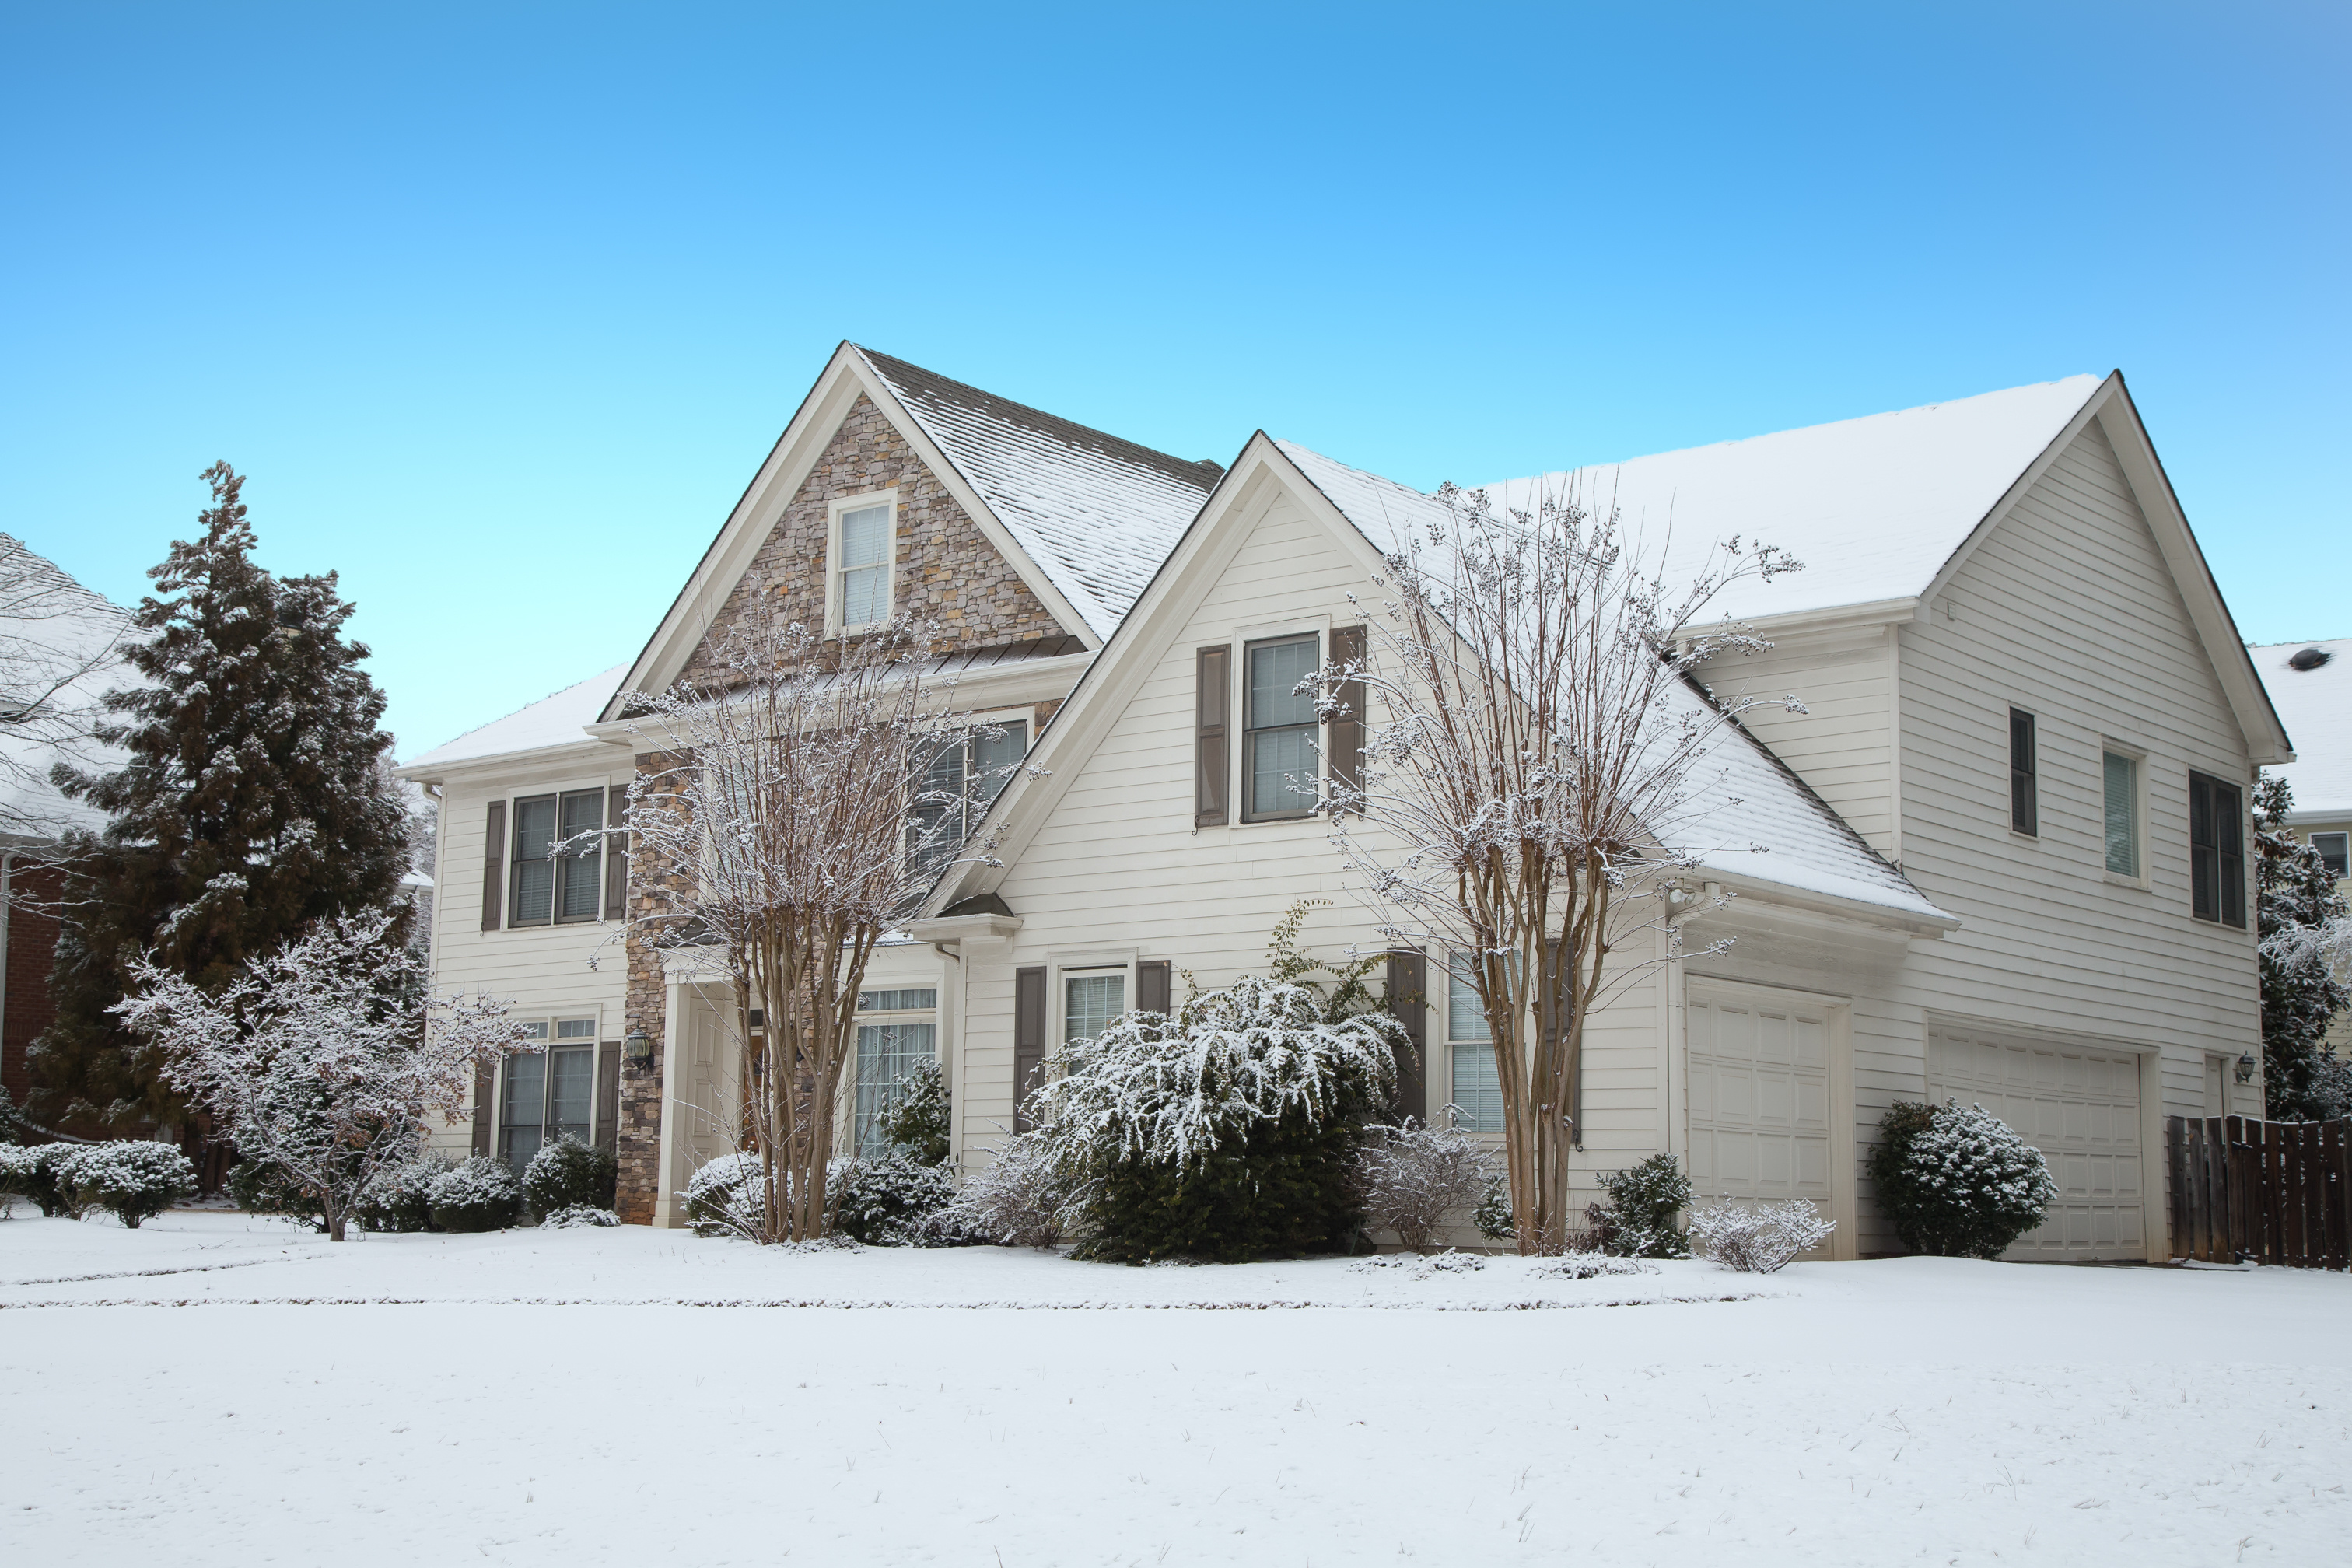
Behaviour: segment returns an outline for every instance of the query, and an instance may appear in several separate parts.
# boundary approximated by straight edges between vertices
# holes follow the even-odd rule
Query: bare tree
[[[730,993],[717,1007],[740,1049],[740,1124],[724,1131],[759,1157],[764,1187],[763,1240],[810,1240],[827,1232],[826,1165],[833,1148],[843,1073],[853,1054],[856,996],[873,948],[961,852],[968,831],[991,791],[966,761],[971,740],[1002,732],[941,707],[947,683],[926,677],[930,628],[904,620],[856,638],[832,638],[758,606],[718,647],[710,673],[658,696],[633,698],[639,750],[667,759],[632,782],[628,813],[635,863],[673,871],[631,925],[641,937],[698,956],[709,982]]]
[[[1573,490],[1539,497],[1534,509],[1496,512],[1486,494],[1447,487],[1390,555],[1361,660],[1321,671],[1321,706],[1330,715],[1360,690],[1367,711],[1362,778],[1336,784],[1330,797],[1334,844],[1363,878],[1386,941],[1432,943],[1467,965],[1491,1033],[1502,1102],[1507,1176],[1521,1252],[1558,1252],[1569,1230],[1569,1153],[1577,1143],[1584,1026],[1594,1006],[1647,965],[1608,956],[1660,917],[1672,878],[1698,862],[1694,839],[1710,803],[1709,753],[1750,703],[1713,701],[1691,677],[1711,657],[1769,646],[1727,624],[1698,632],[1696,620],[1730,582],[1798,569],[1779,551],[1727,541],[1677,585],[1622,532],[1614,508],[1597,516]]]
[[[0,533],[0,831],[36,853],[81,818],[51,784],[51,770],[61,763],[74,768],[91,768],[102,759],[92,731],[108,719],[101,703],[104,689],[122,677],[121,649],[131,625],[131,613],[89,591],[13,537]]]

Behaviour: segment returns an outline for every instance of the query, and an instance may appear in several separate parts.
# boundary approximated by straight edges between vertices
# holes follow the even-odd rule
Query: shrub
[[[1496,1165],[1476,1136],[1454,1130],[1425,1127],[1408,1121],[1402,1128],[1368,1128],[1355,1163],[1355,1184],[1368,1226],[1394,1232],[1402,1247],[1415,1252],[1427,1252],[1449,1216],[1477,1206],[1496,1184]]]
[[[240,1210],[258,1216],[282,1218],[326,1233],[328,1229],[322,1207],[312,1194],[279,1168],[245,1158],[230,1168],[226,1181],[228,1193]]]
[[[82,1146],[62,1143],[0,1147],[0,1158],[7,1162],[0,1170],[7,1192],[30,1198],[45,1216],[81,1218],[86,1201],[78,1196],[67,1174],[82,1151]]]
[[[478,1154],[436,1173],[427,1188],[431,1223],[442,1230],[453,1232],[482,1232],[504,1228],[513,1223],[521,1209],[521,1184],[506,1163]]]
[[[522,1197],[533,1215],[541,1217],[566,1207],[610,1208],[614,1203],[618,1166],[614,1153],[591,1147],[568,1135],[542,1146],[529,1162],[521,1178]]]
[[[1033,1132],[1014,1136],[999,1149],[992,1163],[962,1180],[951,1203],[940,1212],[936,1222],[946,1232],[986,1244],[1048,1248],[1056,1246],[1068,1226],[1075,1205],[1073,1186],[1053,1148]]]
[[[1691,1188],[1674,1154],[1662,1153],[1601,1178],[1600,1184],[1610,1201],[1608,1206],[1592,1209],[1589,1217],[1602,1249],[1616,1257],[1678,1259],[1690,1255],[1685,1237],[1674,1224],[1679,1213],[1691,1203]]]
[[[1500,1242],[1512,1240],[1516,1235],[1515,1219],[1507,1180],[1500,1172],[1493,1176],[1473,1217],[1474,1224],[1481,1235],[1489,1240]]]
[[[688,1218],[700,1234],[735,1233],[755,1240],[764,1237],[764,1180],[760,1158],[754,1152],[725,1154],[706,1162],[692,1173],[683,1194]]]
[[[121,1141],[100,1143],[78,1150],[60,1173],[61,1183],[69,1186],[81,1207],[101,1207],[114,1213],[126,1228],[134,1228],[195,1191],[196,1174],[193,1163],[178,1147],[152,1142]]]
[[[946,1161],[950,1151],[951,1107],[946,1079],[935,1060],[923,1061],[908,1073],[876,1120],[877,1130],[916,1164],[937,1167]]]
[[[616,1213],[611,1209],[582,1205],[561,1207],[546,1215],[542,1221],[543,1227],[552,1229],[609,1227],[618,1226],[621,1222]]]
[[[1929,1255],[1992,1258],[2041,1224],[2059,1192],[2042,1153],[2000,1120],[1979,1107],[1948,1102],[1938,1109],[1908,1102],[1894,1105],[1880,1123],[1880,1141],[1869,1158],[1869,1171],[1882,1207],[1906,1248]]]
[[[1694,1211],[1689,1236],[1695,1249],[1729,1270],[1769,1274],[1826,1240],[1835,1230],[1835,1224],[1822,1215],[1809,1199],[1737,1206],[1727,1200]]]
[[[419,1233],[436,1229],[432,1218],[432,1193],[434,1182],[453,1167],[453,1162],[422,1157],[380,1172],[355,1203],[353,1214],[364,1230],[376,1233]]]
[[[932,1247],[954,1244],[954,1231],[940,1220],[957,1195],[954,1173],[943,1165],[922,1163],[904,1153],[893,1153],[877,1159],[847,1161],[828,1177],[828,1195],[834,1208],[831,1231],[866,1245]]]
[[[15,1198],[33,1196],[32,1185],[38,1164],[37,1148],[10,1144],[0,1144],[0,1219],[13,1216]]]

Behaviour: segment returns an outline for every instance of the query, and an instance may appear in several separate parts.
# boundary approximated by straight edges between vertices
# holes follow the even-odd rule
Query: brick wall
[[[56,1008],[49,986],[59,922],[45,910],[54,906],[62,890],[62,874],[52,868],[26,868],[20,865],[11,871],[11,890],[17,903],[8,910],[5,1010],[0,1010],[0,1081],[16,1104],[23,1105],[30,1087],[26,1054],[28,1044],[55,1020]]]

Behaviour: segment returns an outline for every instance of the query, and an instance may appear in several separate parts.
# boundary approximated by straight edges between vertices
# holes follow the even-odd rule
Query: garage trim
[[[1851,998],[1837,994],[1722,978],[1686,971],[1675,1025],[1681,1048],[1675,1053],[1675,1100],[1671,1120],[1685,1171],[1689,1169],[1692,1142],[1690,1100],[1687,1087],[1690,1005],[1718,997],[1732,1003],[1774,1006],[1810,1006],[1825,1012],[1828,1058],[1828,1186],[1837,1227],[1830,1245],[1830,1257],[1842,1261],[1859,1258],[1857,1140],[1856,1135]],[[1694,1193],[1695,1203],[1707,1195]]]

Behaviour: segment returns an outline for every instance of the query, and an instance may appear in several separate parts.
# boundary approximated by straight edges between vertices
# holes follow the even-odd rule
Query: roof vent
[[[2297,652],[2287,660],[2289,668],[2301,672],[2306,672],[2316,669],[2329,663],[2335,656],[2331,650],[2311,646]]]

